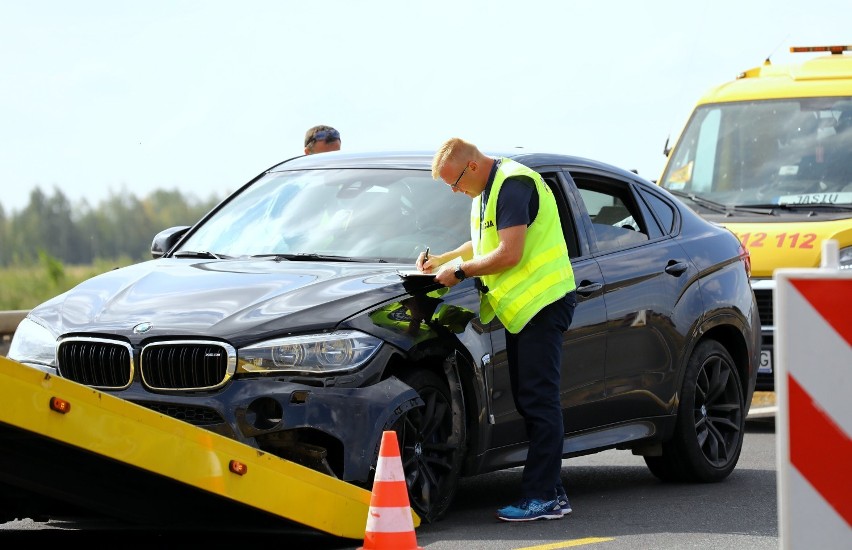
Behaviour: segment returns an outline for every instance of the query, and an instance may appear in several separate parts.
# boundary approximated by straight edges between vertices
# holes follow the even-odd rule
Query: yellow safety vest
[[[496,225],[496,210],[500,189],[506,178],[517,176],[528,176],[535,182],[535,188],[539,198],[539,210],[534,220],[527,229],[523,254],[519,264],[498,274],[481,276],[482,280],[488,290],[480,296],[480,317],[483,322],[490,322],[496,315],[510,333],[517,333],[540,311],[576,288],[574,276],[562,230],[556,203],[551,190],[537,172],[510,159],[503,158],[495,176],[484,211],[484,219],[480,220],[482,195],[472,200],[471,219],[471,237],[475,257],[480,257],[494,250],[499,245],[499,237]]]

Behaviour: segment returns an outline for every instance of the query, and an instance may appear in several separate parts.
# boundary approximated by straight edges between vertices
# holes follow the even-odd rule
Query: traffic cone
[[[376,473],[374,481],[365,532],[364,545],[358,550],[423,550],[417,544],[397,437],[395,431],[383,431]]]

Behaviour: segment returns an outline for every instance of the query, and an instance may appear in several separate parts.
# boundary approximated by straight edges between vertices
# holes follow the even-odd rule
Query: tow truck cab
[[[791,65],[772,65],[768,59],[760,66],[741,72],[736,79],[713,88],[700,98],[674,146],[663,150],[668,158],[658,184],[675,194],[706,218],[725,225],[739,237],[751,256],[751,283],[757,297],[763,331],[758,390],[774,390],[773,350],[774,338],[773,301],[774,269],[784,267],[820,267],[822,241],[830,238],[839,242],[841,269],[852,269],[852,54],[852,46],[790,47],[791,53],[822,52],[819,56]]]

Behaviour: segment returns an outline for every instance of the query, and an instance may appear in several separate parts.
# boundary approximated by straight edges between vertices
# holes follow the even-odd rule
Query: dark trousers
[[[529,447],[522,477],[522,497],[548,500],[555,498],[555,488],[561,484],[560,480],[564,431],[560,394],[560,381],[563,334],[571,324],[576,303],[576,294],[572,292],[564,297],[548,305],[532,318],[517,335],[506,332],[507,357],[513,397],[517,409],[524,419],[529,443]]]

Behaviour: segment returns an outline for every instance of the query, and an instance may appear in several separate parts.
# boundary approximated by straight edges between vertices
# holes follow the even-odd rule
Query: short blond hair
[[[453,161],[459,157],[468,157],[468,160],[479,160],[483,155],[475,145],[455,136],[445,141],[438,149],[433,157],[432,166],[432,177],[436,180],[440,179],[439,173],[446,163]]]

